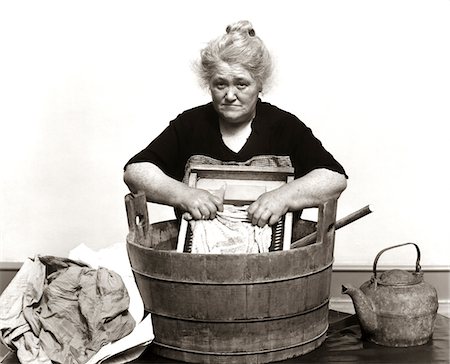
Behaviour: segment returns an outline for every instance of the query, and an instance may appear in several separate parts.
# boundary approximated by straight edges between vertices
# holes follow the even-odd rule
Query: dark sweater
[[[295,179],[303,176],[315,169],[324,168],[346,175],[344,169],[322,145],[309,128],[294,115],[265,102],[258,100],[256,108],[256,115],[252,123],[252,131],[246,143],[238,153],[232,151],[223,142],[219,127],[219,117],[211,103],[206,104],[186,111],[181,114],[155,139],[143,150],[130,159],[127,164],[142,162],[150,162],[156,165],[169,176],[180,181],[183,179],[186,161],[193,155],[203,155],[223,161],[229,161],[244,162],[255,156],[266,155],[289,156],[295,171]]]

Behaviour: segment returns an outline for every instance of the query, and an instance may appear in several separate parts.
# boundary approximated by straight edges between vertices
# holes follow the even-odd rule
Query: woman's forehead
[[[241,78],[253,80],[254,79],[250,72],[241,65],[239,64],[231,64],[224,62],[222,62],[217,65],[214,73],[212,78],[218,79],[216,78],[231,79],[243,79]]]

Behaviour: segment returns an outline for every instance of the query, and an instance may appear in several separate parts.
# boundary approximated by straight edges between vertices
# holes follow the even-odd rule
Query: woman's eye
[[[220,90],[222,90],[227,86],[223,83],[216,83],[215,87]]]
[[[243,83],[239,84],[237,86],[239,90],[241,90],[245,89],[248,85]]]

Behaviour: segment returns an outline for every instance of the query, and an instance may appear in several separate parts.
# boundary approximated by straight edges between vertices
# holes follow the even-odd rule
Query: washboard
[[[195,164],[191,166],[188,183],[190,187],[211,190],[217,190],[225,185],[224,204],[231,204],[237,206],[248,205],[257,199],[262,193],[273,190],[294,179],[294,169],[290,167],[219,165],[200,164]],[[289,250],[290,248],[292,233],[292,221],[293,217],[292,212],[288,212],[272,228],[272,241],[269,251]],[[177,251],[190,253],[192,244],[192,234],[189,227],[189,223],[184,219],[182,219],[178,238]]]

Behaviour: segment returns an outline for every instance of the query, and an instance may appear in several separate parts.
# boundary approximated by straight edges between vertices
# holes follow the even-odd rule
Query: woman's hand
[[[263,226],[266,224],[272,225],[276,224],[281,217],[289,211],[297,211],[311,207],[316,207],[332,198],[338,198],[347,185],[346,177],[340,173],[325,169],[317,169],[310,172],[304,176],[293,181],[285,184],[274,190],[264,193],[253,203],[248,208],[248,215],[254,225]]]
[[[210,219],[214,219],[218,211],[223,211],[223,192],[221,197],[219,192],[217,195],[210,192],[206,190],[193,188],[189,188],[186,192],[183,201],[180,208],[186,212],[182,215],[187,221],[192,219],[197,220],[203,219],[204,220]]]
[[[266,224],[273,225],[277,223],[282,216],[288,212],[288,205],[286,199],[286,195],[280,189],[276,189],[262,194],[256,201],[251,204],[247,210],[249,219],[250,219],[253,225],[257,225],[261,227],[265,226]]]

